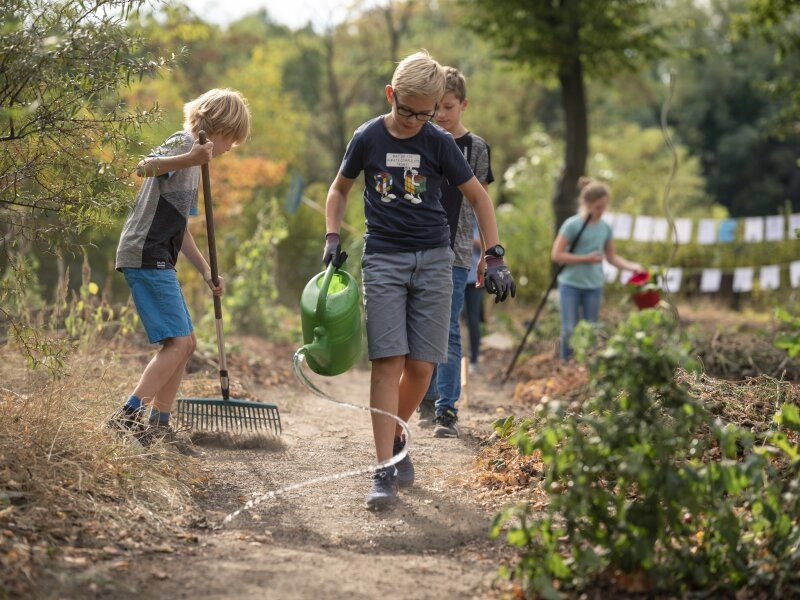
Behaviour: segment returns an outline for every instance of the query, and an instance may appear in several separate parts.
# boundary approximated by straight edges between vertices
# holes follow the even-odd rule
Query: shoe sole
[[[398,486],[401,488],[407,488],[413,486],[414,482],[415,482],[415,478],[411,477],[413,478],[406,480],[401,480],[398,475]]]
[[[398,500],[397,496],[389,496],[371,499],[366,500],[366,508],[369,510],[374,510],[376,511],[385,509],[390,507],[396,504]]]
[[[436,429],[434,432],[434,437],[441,438],[456,438],[460,437],[460,432],[454,432],[449,429],[445,430],[441,429]]]

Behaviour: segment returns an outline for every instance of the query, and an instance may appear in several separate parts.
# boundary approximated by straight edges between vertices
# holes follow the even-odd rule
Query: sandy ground
[[[487,535],[495,508],[479,500],[476,490],[466,484],[481,442],[491,433],[491,422],[511,409],[512,384],[501,387],[486,375],[504,369],[509,352],[496,353],[496,365],[484,363],[479,374],[470,377],[460,404],[461,438],[437,439],[412,416],[410,448],[418,478],[411,490],[401,490],[399,505],[379,513],[367,510],[364,501],[370,485],[368,470],[374,459],[368,400],[369,370],[354,369],[338,377],[313,379],[332,397],[362,408],[344,406],[312,394],[299,383],[278,390],[260,389],[259,397],[278,404],[284,433],[261,448],[227,448],[197,443],[203,455],[197,458],[213,483],[199,503],[184,536],[155,553],[152,549],[131,557],[128,568],[114,568],[113,564],[97,565],[95,571],[53,593],[53,598],[111,598],[119,600],[156,597],[204,599],[432,599],[497,598],[493,585],[503,549]],[[224,518],[242,507],[251,498],[268,497],[226,524]]]

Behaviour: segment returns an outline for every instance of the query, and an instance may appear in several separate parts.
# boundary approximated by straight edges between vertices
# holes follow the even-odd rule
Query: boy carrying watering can
[[[460,189],[474,209],[482,235],[489,249],[484,287],[501,302],[516,294],[516,286],[504,262],[492,202],[450,134],[431,123],[445,91],[445,69],[423,50],[404,58],[397,66],[385,93],[391,111],[359,126],[350,140],[338,173],[329,190],[326,202],[326,238],[323,261],[340,263],[340,232],[348,194],[361,171],[364,175],[363,199],[367,227],[362,265],[363,286],[369,359],[371,364],[370,406],[408,421],[417,408],[429,384],[434,364],[447,361],[453,259],[447,216],[441,202],[441,187],[445,178]],[[378,509],[396,503],[398,486],[408,486],[414,483],[414,467],[408,454],[397,465],[376,469],[366,501],[367,508]],[[402,450],[406,443],[396,422],[373,411],[372,422],[377,461],[383,463]]]

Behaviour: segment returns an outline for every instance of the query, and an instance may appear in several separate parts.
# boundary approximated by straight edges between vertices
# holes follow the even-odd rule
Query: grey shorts
[[[435,363],[446,362],[452,290],[452,273],[453,251],[448,247],[412,252],[377,253],[365,254],[362,259],[362,273],[369,360],[408,355],[413,359]]]

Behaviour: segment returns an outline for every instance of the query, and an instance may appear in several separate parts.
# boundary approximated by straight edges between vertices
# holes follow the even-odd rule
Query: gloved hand
[[[337,233],[327,233],[325,239],[326,241],[323,256],[323,262],[326,267],[332,262],[335,268],[340,268],[347,258],[347,253],[341,250],[340,239],[340,235]]]
[[[510,272],[504,262],[502,257],[487,255],[485,258],[487,267],[484,274],[484,285],[488,293],[495,295],[495,303],[505,301],[509,294],[513,298],[516,293],[516,285]]]

